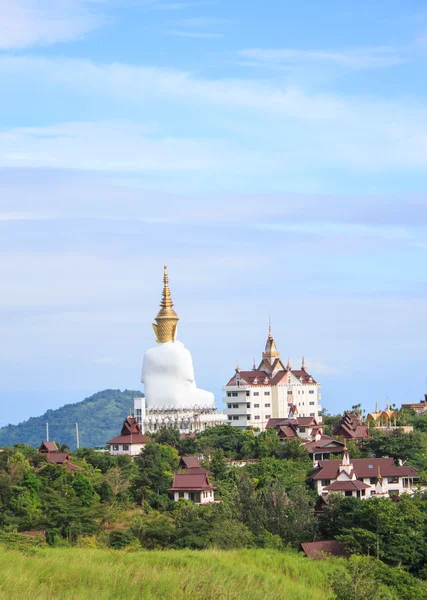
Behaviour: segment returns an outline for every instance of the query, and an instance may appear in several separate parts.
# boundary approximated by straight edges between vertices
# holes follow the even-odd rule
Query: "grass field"
[[[327,578],[328,573],[340,566],[339,561],[312,561],[294,553],[281,553],[271,550],[209,551],[144,551],[130,552],[80,548],[42,548],[29,553],[13,550],[0,550],[0,598],[11,600],[143,600],[230,600],[234,599],[261,600],[326,600],[330,593]]]

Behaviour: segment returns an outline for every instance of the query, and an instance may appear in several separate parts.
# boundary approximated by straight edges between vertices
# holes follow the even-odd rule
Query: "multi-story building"
[[[307,371],[304,358],[300,369],[292,369],[289,359],[285,367],[273,338],[270,324],[269,332],[265,350],[262,354],[262,359],[258,367],[255,362],[251,371],[242,371],[238,365],[233,376],[224,387],[225,395],[222,399],[226,406],[224,412],[231,425],[242,428],[252,427],[264,430],[270,418],[307,417],[315,417],[321,423],[320,386]]]

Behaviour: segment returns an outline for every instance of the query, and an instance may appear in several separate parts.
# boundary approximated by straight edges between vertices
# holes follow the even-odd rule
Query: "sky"
[[[333,414],[360,402],[369,411],[375,404],[417,402],[427,390],[427,6],[423,0],[331,1],[245,0],[0,0],[0,338],[0,425],[15,423],[107,388],[141,389],[140,372],[144,352],[155,343],[151,325],[161,297],[163,263],[168,263],[172,295],[180,320],[179,337],[193,354],[197,385],[213,392],[221,408],[222,387],[233,374],[237,360],[243,370],[262,357],[271,314],[274,338],[283,357],[298,369],[303,354],[309,371],[322,386],[322,405]]]

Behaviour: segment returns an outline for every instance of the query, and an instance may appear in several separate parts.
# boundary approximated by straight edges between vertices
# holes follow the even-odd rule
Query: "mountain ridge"
[[[79,427],[80,447],[89,447],[104,446],[107,441],[119,433],[124,420],[133,408],[133,398],[145,396],[141,391],[133,390],[119,390],[107,389],[96,393],[76,403],[69,403],[57,409],[49,409],[39,416],[30,418],[16,425],[11,424],[0,428],[0,447],[7,445],[11,446],[17,443],[23,443],[37,447],[46,436],[46,422],[49,422],[49,438],[62,444],[66,444],[73,450],[76,446],[75,424],[78,423]]]

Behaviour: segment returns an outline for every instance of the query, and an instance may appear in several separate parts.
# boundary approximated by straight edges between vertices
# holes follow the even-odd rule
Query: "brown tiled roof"
[[[344,545],[342,543],[335,540],[321,540],[323,541],[318,541],[306,543],[302,543],[301,546],[306,556],[310,558],[315,560],[322,559],[328,556],[341,557],[347,557],[347,552]]]
[[[55,452],[49,452],[46,456],[46,458],[47,462],[52,463],[62,464],[65,462],[69,462],[70,458],[69,453],[67,452],[61,452],[57,451]]]
[[[70,462],[64,464],[65,468],[69,471],[83,471],[86,470],[82,467],[74,464]]]
[[[324,487],[323,490],[336,491],[357,491],[370,488],[370,485],[360,481],[356,479],[356,480],[339,481],[339,480],[335,481],[329,485]]]
[[[141,429],[135,417],[131,416],[130,416],[125,419],[125,420],[122,427],[121,434],[123,436],[129,435],[140,434],[141,433]]]
[[[277,429],[282,426],[301,427],[320,426],[315,417],[295,417],[293,418],[271,418],[268,420],[266,428],[273,428]]]
[[[344,444],[341,442],[332,438],[331,436],[322,435],[320,439],[311,441],[304,444],[304,447],[311,453],[318,451],[327,452],[334,452],[343,450]]]
[[[412,467],[409,467],[417,473],[413,475],[408,475],[407,467],[395,466],[393,458],[382,457],[384,458],[373,458],[355,459],[351,461],[353,465],[355,473],[358,478],[367,478],[376,477],[378,472],[379,467],[382,477],[406,476],[418,476],[418,471]],[[319,461],[318,468],[311,477],[313,480],[324,479],[335,479],[337,475],[339,466],[341,465],[341,460],[338,459],[334,460],[323,460]]]
[[[188,469],[196,468],[200,468],[200,462],[198,457],[196,456],[183,456],[181,459],[181,463]]]
[[[214,490],[215,488],[210,485],[208,481],[206,472],[204,473],[194,473],[188,472],[181,474],[174,474],[173,486],[168,491],[179,491],[188,490],[192,491],[207,490]]]
[[[292,426],[288,425],[286,426],[280,426],[278,433],[280,439],[281,438],[292,439],[297,437],[296,431],[295,430]]]
[[[54,452],[58,451],[58,448],[55,442],[51,441],[42,441],[39,450],[39,452],[43,453],[44,452]]]
[[[144,444],[151,440],[150,438],[140,433],[137,433],[132,435],[121,435],[114,438],[107,442],[106,441],[106,445],[117,444],[126,444],[130,445],[135,444]]]
[[[289,375],[289,373],[286,369],[278,371],[272,378],[270,374],[273,372],[275,366],[277,366],[277,361],[274,361],[273,366],[265,358],[261,363],[260,366],[264,363],[269,370],[269,372],[260,369],[248,371],[239,371],[240,378],[242,385],[276,385]],[[293,375],[304,384],[315,384],[317,383],[312,376],[303,370],[291,370],[290,373]],[[237,382],[236,378],[236,374],[234,374],[225,387],[230,386],[235,386]],[[244,380],[246,384],[241,381]],[[255,378],[257,381],[255,384]]]

